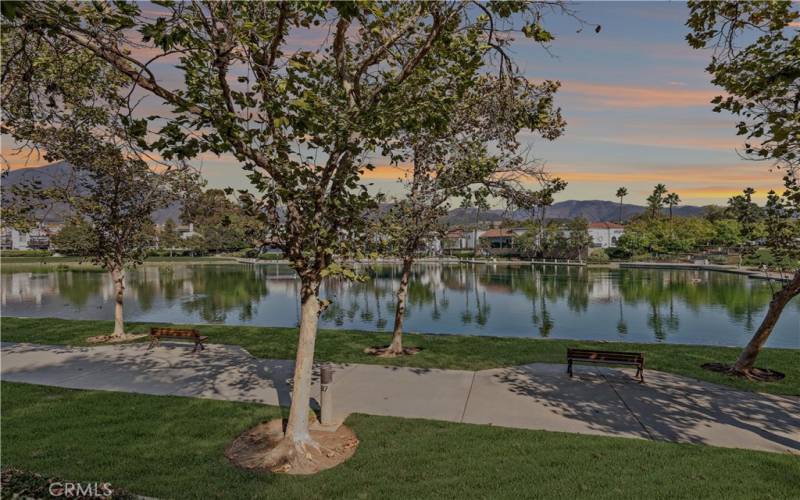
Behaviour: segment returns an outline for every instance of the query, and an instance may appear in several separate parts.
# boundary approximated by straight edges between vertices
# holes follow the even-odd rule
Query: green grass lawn
[[[57,268],[75,270],[89,270],[93,269],[102,270],[99,266],[93,264],[87,259],[82,259],[78,257],[29,256],[13,257],[4,257],[0,254],[0,263],[9,270],[16,272],[24,270],[31,270],[43,272]],[[235,258],[228,256],[212,256],[202,257],[180,256],[171,257],[165,256],[150,257],[145,260],[145,265],[151,264],[168,263],[195,264],[230,262],[235,262]]]
[[[531,339],[467,336],[406,334],[405,345],[422,347],[424,351],[412,357],[392,358],[376,358],[362,353],[365,347],[388,344],[391,334],[348,330],[321,330],[317,341],[316,360],[349,363],[367,363],[419,367],[476,370],[538,362],[565,363],[566,346],[638,351],[645,352],[647,368],[679,374],[744,389],[779,394],[800,395],[800,349],[765,349],[759,357],[758,365],[784,372],[787,378],[778,382],[758,383],[703,370],[700,365],[707,362],[733,362],[740,352],[740,348],[663,344],[608,343],[550,339]],[[2,319],[2,341],[49,344],[84,345],[86,337],[111,333],[112,322],[68,320],[47,318],[29,319],[7,317]],[[279,359],[294,359],[297,329],[214,325],[199,325],[200,332],[209,336],[209,342],[241,345],[256,357]],[[150,324],[128,323],[128,332],[146,332]]]
[[[800,497],[800,459],[787,455],[693,445],[407,419],[354,415],[346,421],[362,441],[354,458],[337,467],[309,477],[246,473],[231,466],[223,456],[225,446],[242,431],[263,420],[279,417],[281,409],[262,405],[176,397],[75,390],[5,382],[2,386],[2,464],[75,481],[108,482],[137,494],[161,498],[368,498],[538,498],[733,499],[737,498],[784,499]]]

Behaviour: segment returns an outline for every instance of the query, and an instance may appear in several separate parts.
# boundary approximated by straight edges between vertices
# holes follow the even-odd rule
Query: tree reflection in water
[[[413,330],[452,333],[483,333],[495,335],[528,335],[543,337],[591,338],[702,342],[710,330],[718,343],[730,343],[725,337],[731,331],[746,337],[760,320],[772,294],[767,283],[732,274],[698,271],[647,269],[594,269],[574,266],[488,265],[449,265],[422,263],[414,267],[408,291],[408,324]],[[129,275],[126,299],[134,303],[140,317],[178,322],[201,321],[291,326],[297,324],[297,281],[289,267],[274,264],[246,265],[229,264],[179,265],[146,265]],[[4,314],[23,316],[31,315],[107,319],[103,307],[108,301],[110,285],[102,272],[53,270],[17,271],[2,269]],[[378,264],[361,268],[367,279],[359,283],[331,277],[322,284],[322,296],[332,302],[322,314],[322,326],[384,330],[393,314],[398,275],[396,265]],[[800,318],[800,301],[794,301],[785,325]]]
[[[193,292],[188,299],[183,301],[182,306],[185,311],[190,313],[197,312],[202,319],[210,323],[220,323],[225,322],[228,313],[235,310],[239,311],[239,320],[243,322],[252,318],[256,309],[256,303],[268,295],[268,271],[265,267],[232,265],[212,266],[194,266],[189,278]]]

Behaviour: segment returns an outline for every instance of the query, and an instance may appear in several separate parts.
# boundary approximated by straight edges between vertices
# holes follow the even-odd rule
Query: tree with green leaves
[[[664,203],[664,198],[667,192],[667,187],[663,184],[660,183],[655,186],[651,195],[646,200],[648,204],[649,213],[651,218],[657,218],[661,213]]]
[[[568,258],[577,258],[582,261],[584,255],[588,255],[588,249],[592,243],[592,239],[588,231],[589,224],[587,220],[581,216],[570,221],[567,225],[568,236],[567,239],[567,246]]]
[[[73,219],[66,222],[57,233],[52,236],[51,241],[51,247],[62,254],[73,256],[85,256],[89,254],[91,247],[95,245],[94,241],[95,236],[90,225],[83,220],[79,219]]]
[[[655,254],[684,254],[699,251],[714,240],[716,232],[713,224],[706,219],[695,217],[676,218],[676,223],[666,219],[652,219],[647,216],[633,218],[626,226],[625,232],[620,238],[618,246],[630,254],[650,253]]]
[[[620,199],[619,218],[619,223],[622,224],[623,222],[623,199],[628,195],[628,191],[626,187],[619,187],[616,192],[616,197]]]
[[[403,322],[411,270],[416,255],[430,239],[443,233],[439,220],[447,214],[450,200],[458,197],[481,206],[490,195],[505,200],[509,208],[528,207],[537,199],[538,193],[526,187],[525,183],[535,179],[546,184],[547,176],[538,163],[527,161],[519,152],[518,133],[524,128],[550,140],[557,138],[565,126],[559,110],[553,106],[553,95],[558,87],[557,83],[532,84],[526,79],[505,75],[499,77],[484,75],[455,102],[448,120],[411,133],[402,132],[397,141],[405,145],[412,172],[406,182],[408,193],[380,217],[380,233],[388,245],[402,260],[402,270],[396,297],[395,318],[391,345],[372,350],[381,356],[395,356],[407,353],[402,344]],[[447,80],[415,89],[420,92],[429,93],[453,88]],[[489,151],[489,145],[496,146],[496,154]]]
[[[786,305],[800,293],[800,265],[796,264],[800,249],[800,240],[796,235],[797,218],[800,211],[800,188],[797,177],[800,164],[800,33],[793,25],[800,17],[796,4],[787,0],[773,1],[732,2],[689,1],[690,14],[686,24],[691,29],[686,41],[695,49],[713,48],[712,59],[706,70],[712,75],[712,83],[722,88],[726,95],[713,98],[714,112],[729,112],[737,118],[736,133],[744,138],[744,156],[753,159],[767,161],[784,172],[784,190],[782,195],[772,192],[768,196],[765,211],[769,220],[765,244],[771,250],[793,261],[793,275],[773,296],[764,319],[734,365],[729,369],[732,373],[756,378],[761,373],[754,368],[758,353],[767,340]],[[750,199],[754,191],[748,188],[742,197],[731,200],[731,206],[737,212],[745,240],[756,243],[754,213]]]
[[[258,238],[260,224],[258,219],[229,198],[225,191],[221,189],[207,189],[192,197],[183,208],[182,219],[191,222],[200,236],[194,243],[200,243],[196,249],[204,253],[213,253],[234,251],[252,247]]]
[[[3,131],[11,135],[22,147],[43,151],[46,160],[64,160],[71,166],[63,179],[53,179],[53,185],[27,191],[27,199],[17,200],[22,204],[61,203],[67,207],[67,228],[79,228],[86,233],[85,241],[75,242],[75,250],[110,273],[114,287],[114,329],[110,337],[117,341],[125,336],[123,307],[126,269],[140,264],[154,243],[153,213],[178,199],[185,188],[195,181],[194,173],[183,165],[162,163],[157,170],[150,167],[147,154],[129,120],[129,114],[133,106],[129,98],[130,82],[110,65],[82,47],[51,43],[40,37],[32,37],[23,29],[4,20],[2,39],[3,66],[2,93]]]
[[[548,176],[540,180],[540,189],[536,192],[530,205],[533,219],[535,220],[538,213],[538,222],[537,226],[540,231],[537,239],[539,248],[544,250],[545,244],[548,239],[546,233],[547,228],[546,219],[546,209],[554,203],[556,194],[566,189],[568,182],[558,177],[550,177]]]
[[[722,218],[710,221],[714,228],[715,233],[713,242],[718,245],[729,248],[739,248],[743,242],[741,232],[741,225],[736,219],[726,218]]]
[[[168,218],[158,232],[158,242],[159,248],[170,250],[170,256],[176,247],[177,248],[181,246],[181,239],[178,233],[177,227],[175,222],[172,218]]]
[[[284,437],[265,460],[265,467],[303,467],[317,446],[309,434],[309,407],[314,349],[319,315],[326,303],[319,298],[320,281],[328,275],[356,276],[354,271],[341,264],[348,258],[357,257],[364,244],[365,212],[375,204],[360,177],[373,167],[369,159],[374,152],[392,154],[397,127],[422,129],[433,120],[446,120],[450,101],[461,97],[450,93],[419,95],[408,90],[426,80],[457,77],[459,87],[467,87],[498,53],[501,71],[512,71],[506,57],[509,28],[522,23],[525,35],[542,42],[553,38],[542,26],[542,14],[554,6],[547,2],[399,2],[395,3],[205,2],[159,4],[160,15],[141,16],[140,5],[131,2],[95,3],[41,2],[13,5],[14,30],[58,44],[83,48],[114,67],[140,90],[158,98],[169,111],[150,146],[167,158],[188,159],[202,152],[233,155],[246,171],[256,193],[241,193],[270,235],[264,242],[280,248],[300,278],[301,313],[291,406]],[[164,78],[163,58],[176,57],[181,62],[169,69],[179,77]],[[298,49],[295,41],[323,37],[316,49]],[[139,115],[133,121],[144,129],[147,117]],[[176,88],[164,82],[181,81]],[[409,119],[409,109],[419,110]]]

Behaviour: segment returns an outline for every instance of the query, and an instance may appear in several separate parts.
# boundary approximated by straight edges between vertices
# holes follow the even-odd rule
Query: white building
[[[188,239],[194,236],[200,236],[200,234],[194,230],[194,226],[192,222],[186,225],[177,226],[176,230],[179,235],[181,239]]]
[[[588,224],[588,232],[592,239],[592,246],[602,248],[616,247],[619,239],[624,233],[624,226],[611,222],[596,222]]]
[[[45,228],[33,228],[29,233],[19,231],[12,228],[3,228],[0,234],[0,248],[10,250],[27,250],[31,249],[42,250],[48,249],[50,245],[50,236],[49,231]]]

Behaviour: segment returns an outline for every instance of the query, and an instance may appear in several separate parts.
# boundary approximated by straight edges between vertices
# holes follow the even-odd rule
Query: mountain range
[[[620,217],[620,203],[603,200],[568,200],[555,203],[546,209],[545,214],[546,219],[570,219],[582,217],[591,222],[618,221]],[[4,201],[7,199],[8,187],[37,180],[43,188],[50,187],[64,181],[71,175],[72,166],[65,162],[58,162],[46,166],[13,170],[6,173],[0,182]],[[530,212],[519,210],[510,212],[500,209],[481,210],[478,215],[480,222],[493,222],[509,218],[521,221],[531,218]],[[451,225],[473,224],[476,219],[475,208],[457,208],[450,211],[445,221]],[[155,222],[162,223],[170,218],[179,222],[180,204],[174,204],[157,212],[154,217]],[[685,205],[675,207],[672,212],[678,216],[702,216],[707,207]],[[647,207],[633,204],[622,204],[622,219],[626,220],[645,211]],[[66,207],[54,206],[47,214],[47,222],[60,222],[67,213]]]
[[[67,162],[62,161],[39,167],[25,168],[8,171],[0,180],[3,204],[9,200],[9,191],[12,186],[38,182],[40,188],[44,189],[65,185],[73,174],[73,167]],[[54,223],[63,222],[68,215],[70,210],[68,206],[62,203],[52,203],[48,208],[37,215],[43,222]],[[171,217],[176,223],[180,221],[181,203],[174,203],[169,206],[155,212],[153,218],[156,223],[162,224]]]
[[[620,203],[603,200],[566,200],[568,201],[557,202],[546,208],[545,213],[545,219],[553,219],[566,220],[581,217],[590,222],[618,221],[620,217]],[[508,219],[523,221],[532,217],[529,211],[518,210],[510,212],[500,209],[492,209],[487,211],[482,210],[479,215],[480,221],[498,221]],[[474,224],[476,216],[474,208],[458,208],[450,211],[445,221],[451,225]],[[706,212],[706,207],[686,205],[673,207],[673,214],[677,216],[701,216]],[[627,220],[646,211],[648,207],[632,204],[622,204],[622,220]],[[540,216],[538,211],[536,217]]]

